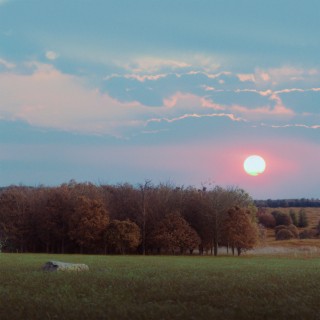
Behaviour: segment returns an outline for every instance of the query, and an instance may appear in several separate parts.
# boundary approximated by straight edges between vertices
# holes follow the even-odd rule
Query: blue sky
[[[245,189],[255,198],[281,198],[320,197],[320,39],[320,2],[315,0],[298,1],[214,0],[110,1],[90,0],[0,0],[0,184],[56,185],[73,179],[97,183],[140,182],[150,178],[154,183],[170,181],[177,184],[200,186],[204,184],[236,185]],[[243,172],[243,161],[249,154],[261,154],[268,164],[265,173],[256,177],[249,176]]]

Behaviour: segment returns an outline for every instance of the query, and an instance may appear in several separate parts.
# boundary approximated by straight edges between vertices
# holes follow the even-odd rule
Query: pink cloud
[[[234,116],[233,114],[225,113],[202,114],[198,114],[195,113],[191,114],[184,114],[180,116],[172,118],[154,118],[148,119],[145,123],[146,126],[150,123],[155,122],[161,123],[159,122],[165,122],[172,123],[178,121],[179,121],[190,118],[206,118],[223,117],[228,118],[233,121],[242,122],[246,122],[246,120],[239,117]]]
[[[279,68],[273,68],[265,70],[257,68],[254,75],[255,83],[260,84],[271,83],[269,84],[275,85],[280,83],[289,82],[301,81],[302,80],[312,82],[319,82],[319,76],[320,72],[316,69],[308,69],[298,68],[290,66],[284,66]]]
[[[223,106],[210,101],[204,98],[201,98],[201,106],[205,108],[208,108],[216,110],[224,110],[227,109]]]
[[[255,78],[254,74],[237,74],[237,76],[241,82],[255,82]]]
[[[242,114],[245,118],[252,120],[264,119],[266,117],[270,117],[281,116],[290,117],[294,116],[294,112],[290,109],[289,109],[282,105],[277,105],[273,107],[267,106],[255,108],[253,109],[245,107],[245,106],[234,105],[230,108],[233,112]]]
[[[33,74],[24,74],[10,73],[0,74],[0,86],[2,90],[0,106],[0,117],[7,119],[20,119],[34,125],[71,131],[93,133],[101,134],[106,133],[117,135],[121,133],[121,128],[129,126],[137,126],[139,122],[139,115],[147,113],[149,109],[137,102],[123,103],[116,100],[106,94],[102,94],[97,90],[87,87],[85,82],[79,77],[64,74],[49,65],[37,63],[29,63],[34,70]]]
[[[121,66],[125,66],[126,69],[131,71],[135,73],[152,73],[157,72],[162,69],[164,68],[177,69],[186,68],[191,66],[190,64],[184,61],[182,61],[171,59],[166,59],[154,57],[148,57],[140,57],[125,64],[123,61],[119,62],[120,67]]]

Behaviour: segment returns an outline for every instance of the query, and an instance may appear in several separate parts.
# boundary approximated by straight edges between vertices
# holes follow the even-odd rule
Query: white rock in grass
[[[69,263],[57,261],[49,261],[43,265],[42,269],[46,271],[88,271],[89,269],[89,267],[85,264],[79,264]]]

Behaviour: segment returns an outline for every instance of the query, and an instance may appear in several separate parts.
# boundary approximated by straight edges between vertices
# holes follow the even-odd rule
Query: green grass
[[[320,273],[320,258],[306,259],[266,257],[218,257],[130,256],[98,256],[23,254],[0,254],[0,319],[131,319],[299,319],[319,319]],[[91,269],[88,273],[60,272],[53,273],[41,271],[41,265],[50,260],[87,263]]]

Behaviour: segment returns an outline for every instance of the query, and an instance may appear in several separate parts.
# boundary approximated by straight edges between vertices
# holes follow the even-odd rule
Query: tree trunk
[[[216,235],[214,235],[213,243],[214,251],[214,256],[217,256],[218,254],[218,240]]]
[[[241,248],[237,248],[237,251],[239,257],[241,254]]]

